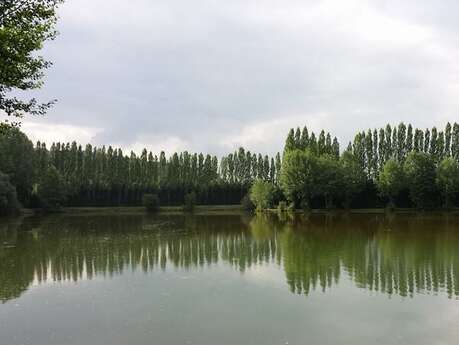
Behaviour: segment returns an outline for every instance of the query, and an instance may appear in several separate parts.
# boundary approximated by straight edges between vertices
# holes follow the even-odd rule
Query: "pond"
[[[5,220],[0,222],[0,344],[11,345],[86,345],[195,344],[199,345],[342,344],[457,344],[459,337],[459,215],[326,215],[294,216],[229,214],[225,215],[161,215],[62,215]]]

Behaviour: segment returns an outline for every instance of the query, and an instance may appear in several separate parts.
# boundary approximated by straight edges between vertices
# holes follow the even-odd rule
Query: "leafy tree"
[[[296,149],[295,136],[295,132],[293,128],[289,131],[285,144],[284,153],[284,154],[289,151]]]
[[[436,181],[439,189],[442,195],[444,205],[447,209],[451,206],[455,196],[459,191],[459,163],[454,159],[449,157],[442,160],[439,165],[437,169],[437,177]]]
[[[29,200],[35,178],[35,153],[33,143],[17,128],[9,126],[4,126],[4,131],[0,132],[0,171],[6,174],[10,177],[10,182],[16,187],[19,200],[23,203],[27,203]]]
[[[337,198],[342,191],[343,187],[343,178],[342,173],[341,166],[338,160],[334,159],[331,155],[324,155],[319,157],[317,161],[317,167],[318,169],[316,178],[315,176],[316,183],[316,189],[315,194],[320,196],[324,198],[326,209],[333,207],[333,200]]]
[[[51,106],[53,102],[41,104],[35,99],[24,101],[15,97],[6,97],[9,92],[18,90],[23,91],[36,89],[42,87],[44,71],[52,64],[37,54],[45,42],[53,39],[57,36],[54,27],[57,18],[56,9],[63,0],[1,0],[0,5],[0,108],[9,116],[20,118],[26,113],[31,114],[43,114]]]
[[[358,161],[354,155],[350,150],[346,150],[341,157],[340,161],[342,168],[343,187],[344,205],[348,209],[354,196],[358,193],[364,188],[366,180],[366,176]]]
[[[317,191],[316,179],[318,175],[319,167],[316,155],[312,154],[309,150],[304,151],[298,150],[286,152],[282,164],[280,179],[280,186],[286,197],[297,206],[301,204],[308,204],[311,198]]]
[[[459,125],[458,123],[454,123],[453,128],[451,142],[451,154],[453,157],[454,158],[459,161]]]
[[[450,157],[451,155],[451,145],[452,133],[451,134],[452,127],[451,129],[451,124],[448,122],[445,128],[445,157]]]
[[[37,187],[36,193],[43,207],[44,208],[52,211],[57,210],[62,207],[64,203],[66,198],[65,187],[63,179],[60,173],[54,166],[50,166],[45,173],[42,178],[40,183]]]
[[[398,161],[394,159],[389,159],[384,165],[377,181],[377,187],[381,195],[385,197],[389,198],[390,205],[394,205],[396,196],[400,193],[405,186],[404,170],[402,164]]]
[[[18,201],[15,187],[10,183],[8,175],[4,174],[5,173],[0,172],[0,215],[4,215],[13,213],[18,212],[20,207]]]
[[[250,198],[253,203],[256,207],[257,210],[262,210],[266,209],[270,207],[272,203],[274,195],[274,186],[272,183],[261,180],[256,180],[250,189]]]
[[[309,135],[308,130],[306,126],[304,126],[301,135],[301,143],[300,148],[304,150],[305,149],[308,147],[309,143]]]
[[[421,153],[413,152],[409,154],[405,163],[405,171],[407,184],[409,188],[411,201],[419,208],[426,208],[435,206],[436,186],[435,182],[436,178],[436,169],[433,157],[427,153]]]

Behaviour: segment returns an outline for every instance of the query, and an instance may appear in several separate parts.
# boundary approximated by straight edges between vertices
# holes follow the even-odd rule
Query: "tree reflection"
[[[130,270],[140,270],[147,272],[171,268],[194,269],[223,263],[233,267],[242,273],[256,265],[276,264],[284,269],[287,283],[292,293],[307,294],[316,289],[324,291],[339,283],[340,279],[350,279],[358,288],[409,297],[419,293],[446,293],[448,297],[459,296],[459,218],[450,216],[404,216],[388,217],[381,215],[370,216],[337,214],[333,216],[315,215],[278,218],[274,215],[242,216],[202,216],[196,215],[176,216],[55,216],[43,218],[34,217],[0,223],[0,298],[3,302],[18,297],[33,283],[39,284],[46,281],[76,281],[100,276],[109,277]]]

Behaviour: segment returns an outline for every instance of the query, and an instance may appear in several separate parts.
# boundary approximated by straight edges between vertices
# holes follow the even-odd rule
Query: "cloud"
[[[48,147],[54,142],[68,142],[73,140],[82,145],[88,143],[92,142],[98,132],[103,130],[99,128],[83,127],[70,125],[41,123],[28,121],[21,125],[21,129],[34,143],[38,141],[46,143]]]
[[[320,126],[338,136],[343,147],[356,131],[402,121],[421,127],[439,126],[456,119],[459,112],[457,92],[459,88],[459,24],[455,15],[459,9],[457,2],[446,0],[442,3],[408,0],[401,3],[395,1],[333,0],[247,1],[237,0],[226,2],[207,0],[196,2],[173,0],[165,2],[142,0],[125,1],[73,0],[65,3],[60,11],[59,38],[47,45],[43,54],[56,63],[48,73],[46,86],[38,95],[45,99],[58,98],[59,104],[39,123],[99,129],[86,138],[97,144],[118,144],[123,147],[184,148],[188,150],[222,154],[242,144],[252,151],[258,150],[269,153],[280,152],[289,126]],[[66,131],[67,141],[73,139],[74,131]]]
[[[329,116],[326,114],[311,114],[307,115],[302,115],[284,116],[263,122],[257,122],[244,126],[235,133],[225,136],[220,140],[220,145],[229,151],[237,147],[248,147],[257,152],[266,153],[270,151],[268,148],[275,146],[281,151],[285,142],[286,134],[289,130],[302,124],[308,124],[308,131],[314,131],[317,136],[322,128],[333,127],[328,123]]]

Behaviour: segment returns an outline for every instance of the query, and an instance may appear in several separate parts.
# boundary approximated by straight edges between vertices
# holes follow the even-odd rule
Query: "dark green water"
[[[129,345],[152,344],[165,345],[194,344],[198,345],[277,344],[459,344],[459,217],[435,215],[423,216],[406,215],[394,217],[359,215],[316,216],[281,219],[277,217],[232,215],[196,216],[120,216],[53,216],[0,222],[0,345],[7,345],[95,345],[110,344]]]

